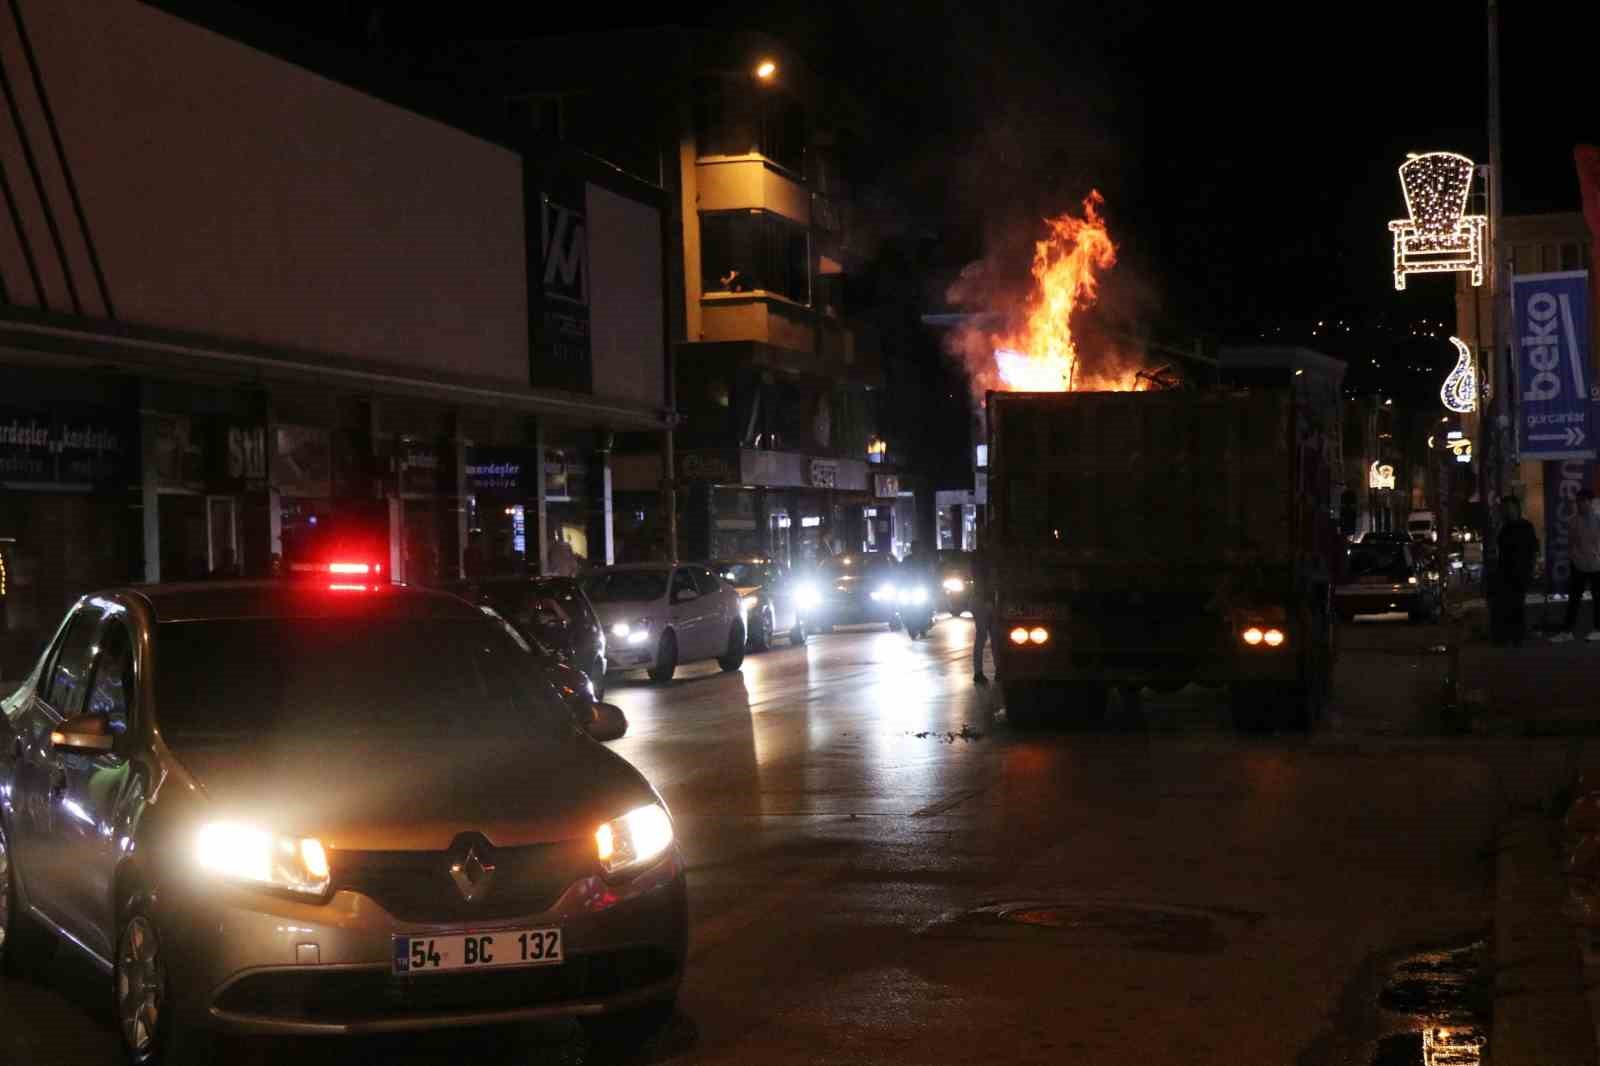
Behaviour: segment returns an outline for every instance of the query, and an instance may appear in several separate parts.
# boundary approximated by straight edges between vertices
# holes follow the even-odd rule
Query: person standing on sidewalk
[[[989,684],[984,671],[984,649],[990,638],[993,621],[993,584],[992,561],[989,549],[980,541],[972,557],[973,598],[972,611],[975,626],[973,654],[973,679],[975,684],[981,686]]]
[[[1539,550],[1539,542],[1532,524],[1522,517],[1520,498],[1506,495],[1501,501],[1503,522],[1498,540],[1499,568],[1495,598],[1499,600],[1499,615],[1502,620],[1501,638],[1514,646],[1521,646],[1525,633],[1525,604]]]
[[[1570,576],[1567,589],[1568,601],[1563,631],[1550,638],[1553,644],[1573,641],[1585,589],[1590,589],[1594,597],[1594,624],[1587,638],[1590,642],[1600,642],[1600,503],[1587,488],[1576,495],[1576,511],[1568,523],[1568,537],[1570,548]]]

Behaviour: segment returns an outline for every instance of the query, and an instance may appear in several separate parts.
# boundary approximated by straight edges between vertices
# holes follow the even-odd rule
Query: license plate
[[[563,960],[564,947],[561,930],[557,928],[541,928],[394,937],[393,973],[400,975],[560,964]]]

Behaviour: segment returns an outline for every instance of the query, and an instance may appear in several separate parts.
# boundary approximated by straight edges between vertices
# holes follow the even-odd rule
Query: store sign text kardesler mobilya
[[[0,483],[10,487],[88,488],[128,481],[132,475],[132,453],[138,438],[130,419],[110,413],[80,413],[24,411],[0,408]]]

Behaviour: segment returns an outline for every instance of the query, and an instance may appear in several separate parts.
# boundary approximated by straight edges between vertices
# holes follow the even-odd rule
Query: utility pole
[[[1491,572],[1498,564],[1499,515],[1496,505],[1508,489],[1509,450],[1506,431],[1509,423],[1510,393],[1515,386],[1505,361],[1503,267],[1501,241],[1503,169],[1500,98],[1498,0],[1487,0],[1487,120],[1489,148],[1489,216],[1487,257],[1490,288],[1490,327],[1491,353],[1483,380],[1491,387],[1490,399],[1479,422],[1479,496],[1486,510],[1485,561]]]

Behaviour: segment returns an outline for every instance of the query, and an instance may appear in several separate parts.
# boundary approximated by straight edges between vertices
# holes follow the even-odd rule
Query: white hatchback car
[[[747,626],[736,590],[701,564],[633,564],[600,569],[585,576],[581,581],[607,636],[608,673],[645,668],[656,682],[670,681],[679,664],[715,658],[724,671],[736,671],[743,662]]]

